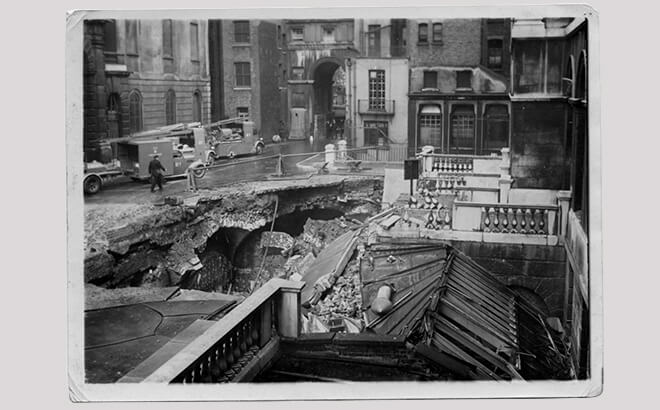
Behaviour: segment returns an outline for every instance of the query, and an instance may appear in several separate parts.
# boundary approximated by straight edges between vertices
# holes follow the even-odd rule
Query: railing
[[[469,174],[475,174],[496,176],[500,176],[508,172],[508,156],[497,156],[493,155],[489,156],[425,153],[423,152],[416,155],[421,159],[421,174],[425,177],[434,177],[439,175],[448,173]]]
[[[372,146],[346,149],[345,154],[341,151],[337,151],[336,160],[340,162],[344,160],[354,160],[366,162],[401,162],[408,158],[407,146],[403,145],[384,145],[382,146]]]
[[[395,100],[388,100],[373,99],[369,100],[358,100],[358,114],[373,114],[394,115],[395,107]]]
[[[525,206],[511,206],[507,204],[509,206],[503,207],[496,206],[487,208],[481,207],[481,219],[480,230],[484,232],[518,233],[521,234],[553,234],[556,232],[550,230],[549,221],[549,216],[550,210]],[[551,227],[554,228],[554,221]]]
[[[494,204],[454,201],[454,220],[453,229],[460,231],[468,231],[490,233],[503,233],[529,235],[557,235],[557,220],[559,212],[559,206],[553,205],[536,205]]]
[[[130,373],[125,381],[137,381],[157,383],[219,383],[249,380],[257,374],[263,364],[258,361],[268,361],[268,351],[272,355],[277,348],[276,343],[280,337],[298,337],[300,333],[300,292],[305,283],[276,279],[271,279],[221,320],[202,332],[182,349],[172,356],[164,354],[169,348],[167,344]],[[157,369],[142,377],[135,377],[148,369]]]

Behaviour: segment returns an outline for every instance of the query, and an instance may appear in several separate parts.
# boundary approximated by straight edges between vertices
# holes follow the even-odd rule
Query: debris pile
[[[346,270],[342,276],[338,277],[335,283],[323,299],[310,309],[310,313],[316,315],[325,323],[329,323],[334,319],[352,318],[361,322],[362,314],[362,306],[361,285],[359,273],[359,263],[355,260],[350,262]]]

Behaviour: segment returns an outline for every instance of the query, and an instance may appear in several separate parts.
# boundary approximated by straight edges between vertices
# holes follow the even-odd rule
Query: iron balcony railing
[[[370,99],[366,100],[358,100],[358,114],[373,114],[390,115],[394,115],[395,105],[395,100],[375,99]]]

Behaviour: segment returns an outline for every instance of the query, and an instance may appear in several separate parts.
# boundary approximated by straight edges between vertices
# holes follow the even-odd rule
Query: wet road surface
[[[229,185],[233,183],[260,180],[265,180],[271,175],[275,174],[278,158],[267,159],[267,157],[280,154],[302,154],[284,158],[284,170],[287,175],[303,174],[308,173],[297,168],[296,164],[301,161],[312,156],[316,152],[321,152],[328,140],[316,140],[311,145],[309,140],[299,140],[267,145],[262,155],[250,155],[229,159],[218,159],[214,165],[219,167],[210,169],[204,177],[197,180],[198,188],[205,189]],[[185,177],[167,180],[163,186],[163,191],[150,192],[150,183],[134,181],[127,177],[120,177],[106,184],[98,194],[85,196],[85,204],[132,203],[151,203],[162,202],[163,196],[183,194],[187,192],[187,182]]]

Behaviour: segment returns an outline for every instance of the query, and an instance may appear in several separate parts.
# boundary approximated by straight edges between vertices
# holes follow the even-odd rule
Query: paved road
[[[198,180],[198,188],[209,188],[228,185],[236,182],[256,180],[263,180],[276,171],[276,158],[259,160],[272,155],[283,154],[308,154],[284,158],[284,164],[287,174],[305,173],[296,167],[297,163],[311,156],[313,152],[321,152],[327,141],[314,141],[313,146],[307,139],[299,141],[289,141],[278,144],[268,144],[261,156],[244,156],[232,160],[226,159],[216,161],[215,165],[229,165],[209,170],[204,178]],[[169,180],[165,183],[162,192],[151,193],[149,183],[133,181],[125,177],[120,177],[106,185],[97,195],[85,195],[85,203],[90,204],[119,203],[149,203],[162,202],[162,196],[182,194],[186,192],[187,184],[186,177]],[[244,163],[240,162],[249,160],[258,160]]]

